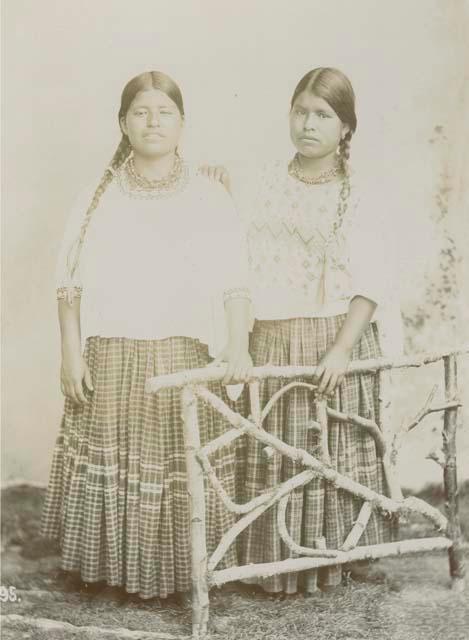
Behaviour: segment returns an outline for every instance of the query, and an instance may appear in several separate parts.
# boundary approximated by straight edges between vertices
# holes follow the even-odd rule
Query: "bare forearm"
[[[80,309],[80,299],[77,297],[71,307],[66,300],[59,300],[58,305],[58,313],[61,336],[62,354],[65,349],[76,349],[81,353]]]
[[[347,317],[337,335],[334,343],[321,360],[316,371],[316,379],[319,384],[318,394],[332,395],[338,386],[342,384],[354,346],[359,340],[369,323],[377,305],[373,301],[357,295],[350,303]]]
[[[367,298],[361,296],[357,296],[350,302],[348,314],[345,321],[338,333],[335,342],[335,346],[339,347],[345,351],[350,353],[366,329],[372,317],[377,305],[372,301]]]
[[[249,341],[249,325],[250,301],[246,298],[235,298],[226,301],[225,307],[228,329],[228,340],[230,345],[242,349],[247,349]]]
[[[81,405],[88,403],[89,400],[85,394],[85,389],[89,392],[93,392],[93,385],[90,371],[81,352],[80,311],[80,299],[77,297],[71,307],[66,300],[59,300],[58,311],[62,342],[62,351],[61,384],[62,392],[76,404]]]

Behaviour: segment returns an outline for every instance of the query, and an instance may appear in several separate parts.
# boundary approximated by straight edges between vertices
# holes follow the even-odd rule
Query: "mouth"
[[[312,137],[302,137],[301,136],[300,141],[307,144],[310,143],[319,143],[320,141],[319,139]]]
[[[145,134],[143,136],[144,139],[148,139],[153,140],[160,139],[164,137],[161,133],[156,132],[153,132]]]

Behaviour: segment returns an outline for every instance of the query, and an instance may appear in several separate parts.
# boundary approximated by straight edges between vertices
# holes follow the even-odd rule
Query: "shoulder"
[[[264,163],[263,162],[258,171],[258,178],[261,184],[273,187],[284,184],[288,179],[288,162],[284,160],[275,159]]]
[[[100,182],[100,178],[86,183],[81,185],[74,195],[71,200],[73,208],[85,206],[91,202],[98,187]]]
[[[117,185],[118,179],[117,173],[113,174],[108,172],[102,174],[82,185],[76,194],[73,203],[73,208],[81,208],[85,207],[87,209],[95,198],[99,198],[110,191],[114,191]]]
[[[255,204],[260,199],[270,199],[275,198],[277,194],[284,191],[287,185],[289,176],[288,173],[288,163],[281,160],[273,160],[264,162],[252,167],[250,174],[246,179],[244,185],[244,192],[249,199],[251,204]]]
[[[90,182],[83,184],[71,195],[69,200],[70,204],[65,210],[64,217],[68,229],[72,229],[78,225],[80,225],[86,214],[92,202],[99,183],[99,179],[95,182]]]
[[[207,224],[211,226],[223,222],[225,225],[229,219],[233,221],[237,218],[236,208],[232,196],[222,184],[214,181],[199,173],[197,168],[190,167],[189,172],[189,176],[188,187],[186,191],[187,205],[191,210],[196,210],[198,222]]]
[[[280,182],[284,182],[288,177],[288,161],[277,159],[272,160],[253,162],[237,168],[232,172],[240,186],[249,185],[255,188],[265,184],[272,185],[276,185]]]
[[[227,203],[231,202],[231,196],[225,187],[219,182],[214,181],[200,173],[196,167],[190,166],[188,167],[189,179],[189,188],[188,192],[192,195],[207,202],[220,203]]]

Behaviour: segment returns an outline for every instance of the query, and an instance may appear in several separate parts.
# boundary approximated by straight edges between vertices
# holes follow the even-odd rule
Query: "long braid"
[[[349,176],[349,167],[348,163],[350,156],[351,141],[353,133],[350,130],[341,140],[339,145],[339,149],[343,172],[345,176]]]
[[[95,191],[89,207],[86,212],[75,247],[73,261],[70,265],[70,258],[73,251],[73,246],[70,252],[68,262],[70,282],[71,283],[78,267],[81,253],[86,233],[88,227],[93,213],[98,206],[101,197],[114,178],[115,172],[126,160],[130,154],[131,150],[131,146],[127,136],[123,135],[119,144]],[[68,291],[67,300],[72,305],[74,294],[74,287],[70,286]]]
[[[337,232],[342,225],[344,217],[347,211],[349,198],[351,190],[350,175],[349,162],[351,141],[353,133],[350,130],[341,140],[339,144],[339,149],[340,159],[343,176],[342,182],[339,195],[339,201],[338,205],[337,216],[333,226],[333,235]]]

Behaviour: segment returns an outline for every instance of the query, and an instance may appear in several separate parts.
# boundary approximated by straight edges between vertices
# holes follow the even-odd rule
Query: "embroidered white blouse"
[[[331,182],[319,185],[308,185],[289,175],[287,162],[276,162],[268,165],[252,180],[244,178],[236,199],[246,227],[250,270],[250,286],[255,317],[264,320],[285,319],[299,317],[325,317],[346,313],[352,298],[358,295],[371,299],[378,304],[374,319],[380,322],[381,343],[385,353],[401,351],[402,346],[399,310],[394,297],[391,237],[385,230],[390,229],[372,189],[366,189],[355,176],[350,177],[351,189],[347,208],[337,232],[332,231],[336,220],[341,182]]]
[[[144,198],[128,189],[123,170],[120,170],[105,190],[87,228],[78,268],[72,282],[69,281],[67,264],[72,256],[83,221],[96,187],[84,191],[73,207],[60,252],[57,267],[57,289],[70,286],[82,288],[81,311],[81,329],[83,342],[88,336],[119,337],[138,339],[161,339],[173,336],[185,336],[195,338],[208,345],[213,356],[224,346],[226,338],[226,321],[224,311],[224,294],[234,289],[242,289],[241,296],[247,295],[247,264],[244,234],[231,199],[221,185],[214,184],[190,170],[180,189],[159,199]]]

